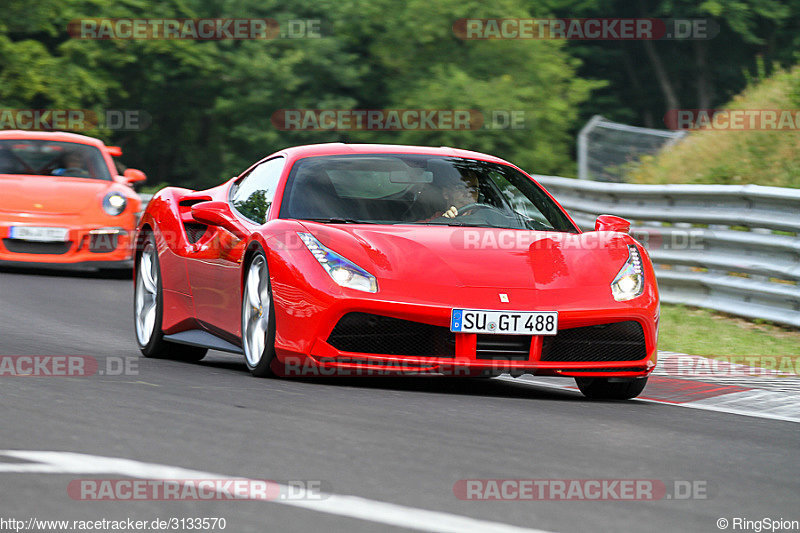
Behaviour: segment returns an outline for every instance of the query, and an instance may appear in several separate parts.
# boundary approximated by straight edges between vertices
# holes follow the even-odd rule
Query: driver
[[[64,154],[61,158],[60,167],[53,170],[52,174],[60,176],[66,175],[67,173],[74,174],[76,170],[82,173],[87,173],[85,161],[79,152],[72,151]]]
[[[443,187],[441,193],[446,205],[443,210],[436,211],[432,216],[419,222],[429,222],[435,219],[443,217],[452,219],[460,215],[466,215],[472,210],[463,208],[477,203],[479,192],[479,183],[478,179],[475,175],[471,174],[454,179],[449,180],[449,184]]]
[[[473,175],[462,176],[461,179],[443,191],[443,195],[447,204],[449,204],[449,208],[444,211],[440,216],[448,218],[454,218],[460,214],[466,214],[465,211],[458,211],[466,206],[477,203],[479,194],[479,183],[477,177]]]

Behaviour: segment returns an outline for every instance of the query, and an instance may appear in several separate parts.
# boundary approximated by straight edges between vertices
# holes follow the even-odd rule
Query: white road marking
[[[694,402],[688,407],[703,408],[711,410],[723,410],[727,412],[794,422],[800,422],[800,395],[765,390],[753,389],[754,390],[741,391]],[[756,410],[758,414],[751,414]]]
[[[800,398],[797,394],[753,389],[755,390],[736,392],[700,400],[678,403],[646,398],[638,398],[629,401],[652,403],[754,417],[789,422],[800,423]],[[572,383],[571,378],[555,378],[550,379],[526,375],[516,378],[506,375],[501,375],[494,379],[510,382],[573,392],[580,394],[579,390]],[[566,382],[557,384],[556,380]],[[648,391],[645,387],[644,395]]]
[[[548,533],[543,530],[526,528],[447,513],[416,508],[347,495],[323,494],[321,500],[269,500],[269,502],[297,507],[314,511],[416,530],[449,533],[471,532],[478,533]],[[127,459],[98,456],[72,452],[13,450],[0,450],[0,455],[30,461],[31,463],[0,463],[0,473],[85,474],[110,474],[142,479],[172,480],[183,479],[246,479],[152,463],[148,463]],[[290,487],[280,486],[286,490]]]
[[[793,393],[800,396],[800,377],[792,372],[782,372],[772,368],[759,368],[705,357],[665,351],[658,351],[658,364],[651,375],[657,376],[697,380],[705,382],[729,385],[735,385],[747,388],[770,390],[778,392]],[[772,358],[771,364],[778,367],[789,364],[788,360],[778,363],[778,358]],[[792,363],[792,369],[797,368],[796,364]],[[770,356],[765,356],[762,360],[766,360]]]

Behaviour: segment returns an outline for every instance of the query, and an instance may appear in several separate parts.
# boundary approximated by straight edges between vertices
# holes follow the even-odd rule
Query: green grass
[[[684,139],[655,156],[646,156],[630,168],[629,181],[641,183],[754,184],[800,188],[800,129],[761,131],[725,131],[704,129],[690,132]],[[788,71],[780,71],[760,82],[752,85],[726,105],[724,109],[779,110],[794,110],[800,108],[800,65]]]
[[[756,323],[708,310],[675,305],[662,304],[659,331],[658,349],[719,358],[728,358],[734,356],[788,356],[796,360],[800,359],[800,331],[788,329],[760,321]]]

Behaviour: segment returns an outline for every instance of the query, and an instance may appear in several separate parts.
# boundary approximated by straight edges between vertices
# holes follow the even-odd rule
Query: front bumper
[[[67,242],[43,243],[10,238],[10,224],[0,227],[0,265],[9,266],[46,267],[50,266],[69,267],[77,269],[118,268],[130,268],[132,264],[132,232],[122,227],[91,225],[78,225],[68,226],[64,224],[48,223],[43,225],[69,227]]]
[[[458,285],[421,270],[419,276],[407,279],[379,276],[379,292],[373,294],[339,287],[304,247],[284,244],[277,239],[270,247],[268,259],[276,325],[274,372],[286,376],[443,374],[459,376],[490,376],[504,373],[588,377],[622,378],[647,376],[656,366],[659,300],[655,276],[650,265],[646,264],[647,283],[641,296],[620,303],[612,298],[608,280],[569,273],[565,268],[560,278],[541,278],[530,287],[512,285],[503,288],[503,273],[481,286]],[[573,339],[570,351],[553,350],[549,336],[530,336],[509,348],[511,355],[504,358],[502,345],[487,358],[487,347],[500,336],[449,332],[452,308],[515,311],[558,311],[558,337]],[[369,349],[369,344],[356,345],[332,341],[332,334],[344,316],[358,313],[411,322],[425,326],[407,337],[415,349],[393,349]],[[635,355],[625,348],[626,339],[616,344],[606,336],[582,338],[571,334],[579,328],[607,327],[620,323],[635,324],[639,332]],[[416,343],[416,338],[444,337],[451,347],[444,351],[441,340],[429,345]],[[377,329],[374,338],[385,336]],[[559,360],[553,353],[568,355]]]
[[[297,313],[297,306],[287,310],[295,316],[278,311],[275,372],[286,377],[319,376],[380,376],[433,374],[466,377],[526,374],[579,377],[646,377],[655,367],[657,359],[655,310],[649,307],[621,309],[590,309],[559,311],[559,328],[557,336],[513,336],[511,350],[500,349],[492,352],[501,336],[449,332],[451,307],[392,302],[371,299],[355,300],[330,301],[330,306],[315,313],[305,312]],[[419,324],[429,328],[425,334],[450,339],[452,346],[444,349],[426,348],[404,350],[402,354],[377,353],[366,348],[355,351],[345,350],[333,333],[344,316],[354,313],[392,318]],[[568,350],[562,350],[563,360],[554,348],[557,339],[576,338],[575,332],[611,329],[622,325],[634,325],[641,334],[640,339],[616,344],[610,343],[608,338],[577,337]],[[305,343],[291,333],[316,331]],[[636,351],[627,350],[625,343],[636,344]]]
[[[37,262],[31,261],[25,262],[0,260],[0,267],[4,268],[19,269],[30,269],[78,271],[115,270],[132,270],[135,261],[131,260],[107,261],[91,261],[71,263]]]

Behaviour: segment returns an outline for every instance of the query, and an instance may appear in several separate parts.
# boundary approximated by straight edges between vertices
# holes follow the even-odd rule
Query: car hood
[[[50,176],[36,176],[6,175],[0,174],[0,211],[23,213],[64,214],[76,214],[84,212],[88,209],[100,209],[102,197],[115,183],[103,180]]]
[[[305,226],[325,245],[375,275],[379,281],[392,280],[412,286],[421,284],[450,285],[457,287],[512,289],[556,289],[597,286],[607,288],[628,257],[627,245],[636,242],[627,235],[608,232],[589,232],[581,234],[488,228],[472,228],[441,226],[410,226],[328,225],[304,222]]]

